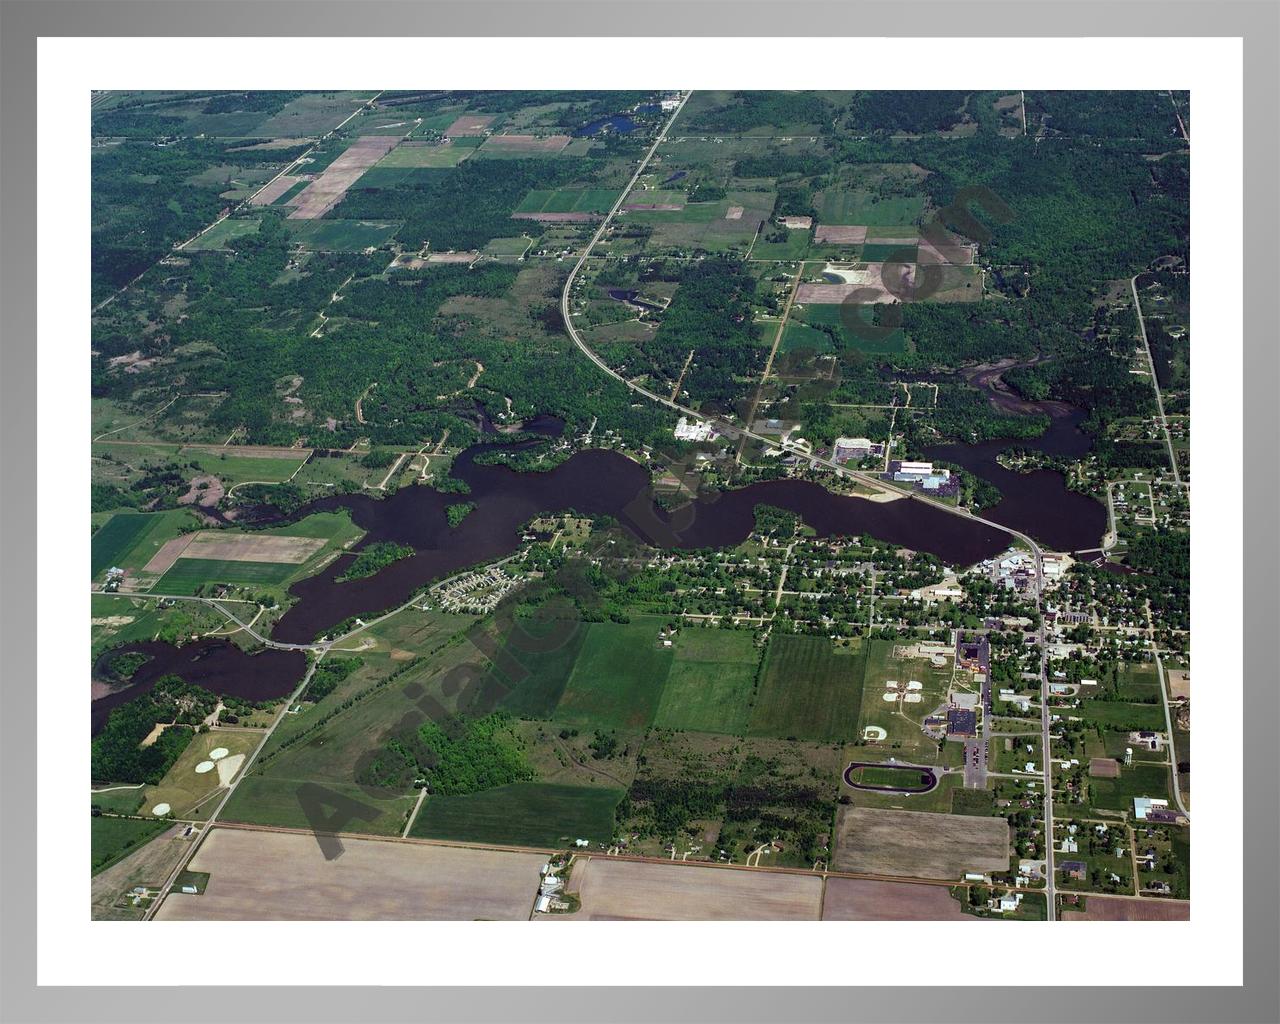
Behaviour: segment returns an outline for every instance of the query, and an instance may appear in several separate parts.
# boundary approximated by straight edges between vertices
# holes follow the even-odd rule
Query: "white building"
[[[704,442],[714,439],[717,435],[714,427],[710,421],[698,421],[690,422],[687,417],[681,416],[678,421],[674,431],[675,439],[697,442]]]

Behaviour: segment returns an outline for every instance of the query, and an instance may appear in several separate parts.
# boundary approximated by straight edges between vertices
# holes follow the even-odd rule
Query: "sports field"
[[[850,652],[837,648],[825,637],[780,635],[770,639],[758,692],[748,731],[750,735],[829,741],[850,741],[857,737],[866,649]]]
[[[588,728],[609,729],[644,729],[653,722],[673,660],[673,650],[660,648],[657,637],[661,619],[642,617],[628,624],[594,623],[589,626],[586,639],[553,717],[557,721]]]
[[[680,633],[675,640],[675,658],[662,693],[655,724],[663,728],[740,735],[745,733],[749,721],[752,694],[760,655],[750,634],[722,630],[692,629]]]
[[[530,782],[519,783],[469,795],[428,797],[413,825],[411,835],[418,837],[545,847],[562,847],[580,837],[596,843],[606,843],[613,837],[615,808],[624,795],[621,789],[587,787]]]

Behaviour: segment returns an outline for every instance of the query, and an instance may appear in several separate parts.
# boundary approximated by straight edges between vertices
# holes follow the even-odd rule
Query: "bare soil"
[[[836,853],[831,866],[837,870],[865,873],[957,880],[967,872],[1004,871],[1009,867],[1009,827],[1002,818],[841,806],[837,821],[836,834]]]
[[[963,912],[958,901],[952,898],[947,888],[941,886],[858,879],[827,878],[822,914],[822,920],[872,921],[891,920],[932,921],[954,920],[977,921],[977,917]]]

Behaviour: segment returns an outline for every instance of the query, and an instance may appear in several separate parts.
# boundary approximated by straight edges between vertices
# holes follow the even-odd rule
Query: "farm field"
[[[185,557],[179,559],[160,579],[156,586],[158,592],[183,595],[194,594],[202,587],[218,583],[248,586],[279,586],[296,573],[297,567],[290,563],[262,562]]]
[[[260,222],[257,217],[228,217],[218,222],[183,246],[184,251],[224,250],[228,248],[228,243],[240,238],[257,233]]]
[[[323,220],[288,221],[289,236],[304,249],[317,251],[356,252],[380,246],[392,239],[400,227],[400,223],[387,221],[341,220]]]
[[[561,213],[578,212],[605,213],[610,209],[617,197],[617,191],[608,189],[564,188],[553,190],[542,189],[531,191],[514,210],[515,214],[540,213]]]
[[[514,784],[474,794],[451,796],[436,795],[428,797],[413,825],[411,835],[416,837],[500,844],[561,848],[580,838],[605,844],[613,837],[615,808],[623,794],[621,790],[531,782]]]
[[[1118,779],[1094,778],[1089,779],[1090,803],[1094,808],[1132,812],[1133,798],[1143,796],[1168,799],[1170,795],[1170,768],[1166,765],[1136,763],[1121,767],[1121,773]]]
[[[209,873],[206,889],[201,895],[170,894],[158,913],[158,920],[525,920],[529,916],[545,857],[535,854],[464,849],[343,837],[343,855],[329,861],[313,835],[215,828],[191,862],[191,870]]]
[[[1063,921],[1185,921],[1190,919],[1190,904],[1186,902],[1147,898],[1106,896],[1094,894],[1087,896],[1085,911],[1064,909],[1060,916]]]
[[[943,886],[832,877],[826,880],[821,920],[854,921],[883,921],[902,920],[925,921],[979,921],[974,915],[964,913],[947,888]]]
[[[897,354],[907,351],[907,338],[905,332],[900,328],[887,332],[874,328],[863,331],[852,329],[845,321],[840,304],[813,304],[793,311],[793,318],[789,323],[789,328],[797,322],[819,328],[829,327],[834,328],[843,348],[871,353],[888,354]]]
[[[91,818],[91,846],[92,874],[96,875],[115,864],[144,844],[171,826],[164,821],[130,818],[100,817]]]
[[[185,825],[177,824],[168,827],[144,844],[136,845],[119,861],[94,875],[91,882],[91,919],[96,920],[140,920],[144,911],[125,902],[121,899],[137,885],[157,887],[163,884],[172,870],[189,849],[189,841],[182,836]]]
[[[555,721],[590,728],[642,729],[653,722],[673,659],[672,650],[659,648],[657,636],[662,620],[639,616],[630,624],[594,623],[588,627],[587,635],[553,717]]]
[[[758,693],[748,729],[748,735],[828,741],[851,740],[857,735],[866,658],[866,648],[851,653],[837,648],[826,638],[781,635],[772,639],[766,652]]]
[[[118,512],[93,534],[91,542],[91,576],[96,579],[109,567],[115,566],[136,572],[144,567],[164,544],[176,537],[185,529],[195,526],[198,520],[184,509],[155,513]]]
[[[681,864],[662,864],[625,861],[611,858],[593,857],[575,862],[568,889],[581,897],[581,910],[571,915],[549,915],[547,921],[613,920],[817,920],[821,911],[821,877],[768,873]]]
[[[835,854],[831,866],[843,871],[955,880],[967,872],[1007,871],[1009,864],[1009,827],[1004,819],[842,806],[837,817]]]
[[[744,735],[750,718],[752,693],[760,655],[750,635],[720,630],[685,630],[675,640],[675,657],[664,688],[655,721],[658,727],[735,735]]]

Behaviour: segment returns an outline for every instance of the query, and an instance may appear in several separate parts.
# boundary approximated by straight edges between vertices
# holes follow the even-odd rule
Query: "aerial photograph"
[[[394,91],[94,91],[91,102],[91,919],[130,921],[1185,921],[1190,919],[1190,92],[1106,91]]]

